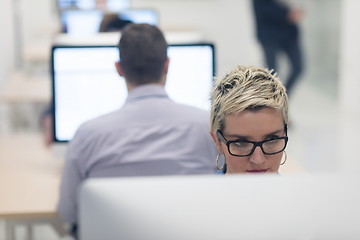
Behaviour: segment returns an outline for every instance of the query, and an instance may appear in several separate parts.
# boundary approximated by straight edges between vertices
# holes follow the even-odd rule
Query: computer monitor
[[[140,23],[147,23],[153,25],[158,25],[159,19],[157,11],[149,8],[137,9],[122,9],[121,11],[113,12],[105,12],[99,9],[90,9],[86,10],[72,9],[65,10],[60,13],[61,22],[62,26],[62,32],[75,36],[89,36],[94,35],[100,32],[101,24],[105,16],[110,15],[114,16],[118,15],[119,21],[121,20],[139,24]]]
[[[114,63],[119,60],[119,53],[117,47],[113,46],[54,46],[52,49],[52,61],[51,65],[52,79],[52,91],[54,142],[66,142],[72,139],[78,127],[86,121],[116,110],[120,108],[124,103],[127,96],[127,91],[124,79],[117,74]],[[167,77],[166,90],[170,98],[179,103],[190,105],[206,110],[210,110],[210,93],[213,82],[213,77],[215,73],[214,48],[213,44],[203,43],[189,44],[170,45],[168,49],[168,55],[170,59],[169,71]]]
[[[66,10],[61,13],[61,21],[64,32],[71,35],[78,36],[86,36],[93,35],[99,32],[100,28],[100,24],[103,18],[104,13],[100,10]]]
[[[128,9],[131,7],[131,1],[129,0],[107,0],[106,3],[106,9],[109,11],[113,12],[117,12]]]
[[[125,9],[121,11],[120,10],[119,17],[123,20],[127,20],[137,24],[144,23],[150,24],[155,26],[159,24],[159,17],[157,11],[153,9],[148,8],[140,9],[132,8],[134,9]]]
[[[105,8],[109,11],[119,11],[125,9],[130,8],[130,0],[106,0],[106,2],[105,6],[100,5],[97,5],[97,1],[95,0],[57,0],[57,5],[60,12],[66,10],[70,9],[89,10],[97,9],[106,7]]]
[[[140,239],[157,240],[182,240],[186,239],[207,240],[236,240],[240,239],[253,240],[285,240],[360,239],[360,210],[359,206],[360,198],[360,177],[345,175],[312,175],[250,175],[215,176],[152,177],[100,179],[91,179],[82,186],[79,205],[80,209],[79,219],[80,239],[92,240],[102,239],[113,240],[117,239],[128,240]]]

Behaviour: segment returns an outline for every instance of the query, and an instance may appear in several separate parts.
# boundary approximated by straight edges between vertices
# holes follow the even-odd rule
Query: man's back
[[[208,115],[205,111],[184,105],[177,104],[170,100],[161,86],[149,84],[137,88],[130,92],[128,100],[122,109],[118,111],[89,122],[81,128],[74,140],[70,145],[74,159],[81,166],[83,177],[108,177],[181,174],[194,174],[215,173],[214,160],[216,156],[216,151],[209,133]]]
[[[126,103],[120,110],[88,122],[81,126],[68,147],[58,210],[61,217],[68,222],[77,223],[77,205],[76,201],[79,187],[83,181],[89,178],[164,175],[207,174],[214,174],[216,169],[214,164],[217,152],[209,133],[208,116],[207,112],[189,106],[177,104],[168,98],[162,86],[150,84],[141,86],[130,92]]]

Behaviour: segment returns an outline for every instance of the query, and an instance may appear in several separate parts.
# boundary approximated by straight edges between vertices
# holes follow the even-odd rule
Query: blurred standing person
[[[290,64],[290,72],[285,85],[288,95],[291,95],[294,87],[303,69],[303,61],[302,52],[300,44],[300,32],[298,24],[301,19],[303,14],[301,10],[290,7],[285,1],[275,0],[253,0],[253,5],[255,16],[257,37],[262,47],[266,64],[269,69],[273,69],[277,72],[279,72],[277,61],[278,55],[280,52],[284,52],[288,57]]]

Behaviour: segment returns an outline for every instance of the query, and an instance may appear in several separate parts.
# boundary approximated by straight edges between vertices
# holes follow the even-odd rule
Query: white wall
[[[19,11],[22,16],[21,26],[22,30],[22,37],[24,42],[27,43],[40,38],[49,37],[56,29],[57,23],[56,19],[57,17],[55,5],[57,0],[17,0],[20,1]]]
[[[2,0],[0,11],[0,27],[1,31],[0,58],[0,90],[3,85],[13,67],[14,62],[14,55],[13,34],[14,36],[13,29],[12,0]]]
[[[340,105],[343,124],[341,130],[341,135],[342,151],[339,165],[343,171],[350,171],[358,173],[360,169],[360,157],[353,158],[358,155],[358,151],[360,142],[359,138],[360,132],[360,73],[359,75],[360,62],[359,58],[360,54],[360,28],[358,25],[360,22],[360,16],[359,12],[360,6],[360,1],[356,0],[343,0],[342,7],[340,54],[340,63],[339,67],[340,71],[340,77],[339,81],[340,87]]]
[[[343,0],[341,25],[340,58],[340,101],[343,111],[360,116],[360,76],[359,72],[360,64],[360,28],[358,25],[360,22],[360,16],[359,12],[360,6],[360,1],[356,0]]]
[[[0,46],[0,92],[2,91],[3,87],[7,80],[11,72],[14,67],[14,43],[13,45],[14,40],[13,23],[12,6],[13,0],[2,0],[1,4],[0,13],[0,27],[1,31]],[[0,133],[6,133],[9,129],[9,125],[7,115],[7,106],[0,101]]]

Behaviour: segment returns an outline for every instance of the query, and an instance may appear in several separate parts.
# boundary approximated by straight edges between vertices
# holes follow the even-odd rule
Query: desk
[[[4,89],[1,95],[1,100],[7,103],[49,103],[51,96],[51,86],[50,77],[46,76],[31,76],[24,72],[19,71],[12,74],[8,82],[5,84]]]
[[[61,235],[65,232],[61,227],[61,223],[56,214],[56,205],[58,198],[61,170],[62,172],[62,161],[54,157],[49,149],[46,149],[39,134],[20,134],[22,135],[6,136],[0,137],[0,219],[6,219],[8,239],[14,238],[12,226],[16,223],[23,223],[27,225],[36,222],[44,222],[52,224]]]
[[[53,39],[53,44],[58,45],[117,45],[122,34],[118,32],[107,32],[105,33],[100,33],[89,36],[79,36],[68,34],[59,34]],[[181,30],[179,31],[164,31],[165,38],[169,44],[193,43],[206,41],[201,33],[197,31],[191,30]],[[28,59],[36,59],[36,55],[32,56],[28,54]]]

